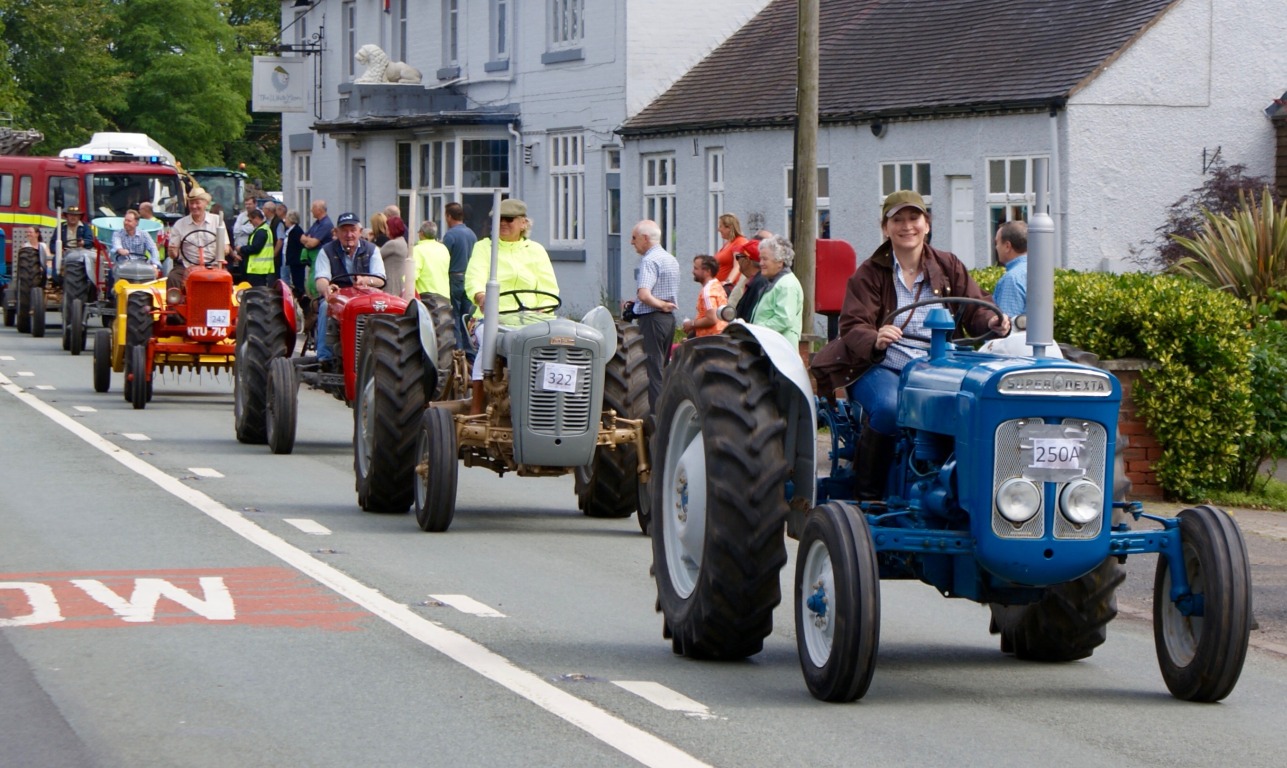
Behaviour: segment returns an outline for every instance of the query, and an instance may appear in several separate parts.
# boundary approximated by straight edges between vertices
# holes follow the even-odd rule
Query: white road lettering
[[[241,515],[106,439],[23,389],[0,373],[0,388],[127,468],[216,521],[233,532],[427,646],[514,693],[644,765],[660,768],[695,768],[709,765],[658,737],[572,695],[464,635],[447,629],[415,613],[412,609],[297,548]]]
[[[671,711],[676,711],[704,719],[711,719],[715,717],[710,712],[708,707],[686,696],[655,682],[647,681],[611,681],[616,685],[658,706]]]
[[[430,598],[449,606],[459,611],[481,617],[492,618],[504,618],[506,615],[490,607],[465,595],[453,594],[445,594],[443,595],[430,595]]]
[[[324,526],[310,519],[284,519],[283,522],[291,525],[303,532],[308,534],[319,535],[328,535],[333,532]]]
[[[126,600],[98,580],[72,580],[72,583],[98,602],[113,610],[116,615],[128,622],[149,623],[154,621],[158,601],[164,596],[211,621],[231,621],[236,619],[235,605],[222,577],[199,577],[203,597],[198,597],[164,579],[152,578],[136,578],[132,595]]]
[[[8,627],[29,626],[59,622],[64,620],[58,603],[51,587],[46,584],[31,582],[0,582],[0,590],[16,590],[24,592],[31,611],[24,615],[17,615],[7,618],[0,618],[0,627]]]

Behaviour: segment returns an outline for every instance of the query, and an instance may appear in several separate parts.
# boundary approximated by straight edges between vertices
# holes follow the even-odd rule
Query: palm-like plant
[[[1189,252],[1168,271],[1195,279],[1213,288],[1228,292],[1249,303],[1258,315],[1274,315],[1287,310],[1281,303],[1282,292],[1287,289],[1287,201],[1275,207],[1269,188],[1265,186],[1260,199],[1242,197],[1239,207],[1228,216],[1204,211],[1204,221],[1200,232],[1193,239],[1173,234],[1172,238]]]

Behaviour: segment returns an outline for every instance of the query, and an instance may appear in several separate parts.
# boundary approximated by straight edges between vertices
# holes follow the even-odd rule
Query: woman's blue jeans
[[[882,435],[891,436],[896,435],[897,423],[898,389],[900,373],[890,368],[878,365],[870,368],[849,387],[849,397],[861,405],[868,419],[869,427]]]

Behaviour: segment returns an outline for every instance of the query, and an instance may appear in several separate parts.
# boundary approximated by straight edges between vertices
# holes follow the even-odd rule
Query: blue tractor
[[[880,579],[918,579],[944,594],[987,604],[1002,651],[1031,660],[1066,661],[1088,657],[1104,641],[1127,556],[1158,553],[1154,590],[1154,636],[1162,676],[1173,696],[1190,701],[1218,701],[1233,691],[1249,641],[1251,586],[1246,546],[1230,516],[1208,505],[1187,509],[1174,518],[1145,514],[1141,503],[1113,498],[1126,488],[1115,463],[1121,386],[1110,373],[1063,359],[989,354],[949,339],[956,324],[947,305],[931,310],[929,356],[907,365],[900,377],[897,441],[882,499],[855,501],[853,467],[858,407],[816,399],[798,351],[775,331],[737,322],[723,333],[682,343],[666,382],[656,412],[651,527],[659,610],[675,653],[696,658],[737,659],[758,653],[771,630],[773,609],[781,601],[780,570],[787,560],[783,529],[798,542],[793,599],[799,656],[807,686],[815,698],[842,703],[865,695],[875,670],[880,628]],[[830,470],[818,477],[816,427],[820,417],[832,435]],[[1143,518],[1161,525],[1132,529]]]

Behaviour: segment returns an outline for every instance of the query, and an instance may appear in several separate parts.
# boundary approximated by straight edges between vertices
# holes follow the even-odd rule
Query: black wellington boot
[[[881,434],[872,429],[865,420],[855,453],[855,489],[857,500],[868,501],[882,500],[896,444],[895,438]]]

